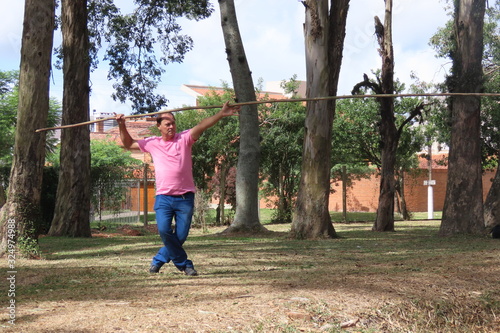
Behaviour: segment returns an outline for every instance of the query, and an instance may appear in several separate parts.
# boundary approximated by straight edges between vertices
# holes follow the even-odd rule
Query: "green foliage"
[[[91,40],[91,56],[94,68],[97,63],[97,53],[103,42],[107,43],[104,59],[108,61],[110,65],[109,78],[115,80],[113,98],[122,102],[130,100],[136,113],[143,113],[156,111],[167,103],[167,99],[163,96],[154,92],[165,70],[162,66],[172,62],[182,62],[185,54],[193,48],[193,42],[190,36],[181,34],[181,26],[177,23],[176,18],[183,17],[193,20],[199,20],[209,17],[213,11],[211,3],[206,0],[136,0],[134,10],[128,14],[122,14],[112,0],[97,1],[89,1],[89,36]],[[161,54],[160,59],[155,56]]]
[[[18,71],[10,71],[4,72],[0,71],[0,127],[2,130],[0,133],[0,165],[11,165],[15,138],[15,128],[17,121],[18,99],[19,101],[18,90]],[[47,123],[48,127],[56,126],[59,120],[61,112],[61,107],[59,102],[52,97],[49,102],[49,113]],[[55,149],[56,140],[53,132],[46,132],[47,138],[46,148],[47,152],[51,152]]]
[[[486,11],[484,26],[484,43],[483,62],[484,82],[483,91],[494,93],[499,91],[500,83],[500,77],[499,73],[500,63],[500,1],[496,0],[494,3],[489,5]],[[483,168],[487,169],[496,167],[498,163],[498,157],[500,150],[498,143],[500,139],[498,132],[498,128],[500,125],[500,106],[497,99],[489,98],[482,98],[481,127],[481,134],[483,142],[482,148],[483,156]],[[453,21],[451,18],[444,27],[439,29],[437,33],[431,38],[430,44],[438,53],[439,57],[452,59],[453,55]],[[451,116],[449,110],[443,107],[436,107],[430,115],[429,126],[434,126],[434,131],[438,136],[438,141],[449,144],[450,138]]]
[[[381,167],[380,146],[380,135],[378,130],[379,118],[379,106],[374,98],[367,99],[348,99],[338,101],[336,115],[333,126],[332,149],[332,156],[333,174],[340,178],[339,172],[341,165],[347,165],[348,169],[352,169],[355,176],[369,175],[373,170],[367,167],[367,163]],[[416,153],[422,150],[425,143],[423,128],[411,122],[401,133],[397,153],[397,169],[410,170],[418,165]],[[401,126],[411,111],[418,105],[419,101],[414,98],[403,98],[395,101],[395,114],[397,126]]]
[[[262,174],[261,179],[263,194],[268,197],[275,197],[273,204],[278,208],[272,222],[281,223],[291,222],[293,209],[300,179],[300,171],[302,160],[302,154],[306,108],[302,103],[296,102],[289,103],[275,103],[271,105],[263,104],[260,110],[261,124],[261,164]],[[282,81],[282,87],[288,92],[295,94],[297,87],[294,76],[290,81]]]
[[[377,166],[381,166],[379,147],[379,137],[377,125],[378,105],[374,99],[367,99],[365,100],[357,99],[338,100],[336,107],[336,115],[333,125],[332,148],[332,165],[343,164],[354,165],[365,165],[369,162]]]
[[[12,199],[19,208],[12,217],[16,224],[15,243],[20,255],[29,258],[39,255],[38,240],[39,231],[40,227],[43,223],[42,219],[41,208],[38,204],[35,204],[25,197],[17,195]]]
[[[15,86],[17,86],[19,73],[17,72],[19,71],[0,71],[0,95],[3,95],[12,91]]]
[[[103,210],[110,210],[116,212],[120,211],[122,203],[124,202],[127,189],[125,178],[132,178],[132,173],[134,169],[140,165],[140,161],[131,157],[131,152],[122,149],[115,142],[98,140],[93,140],[91,143],[91,164],[92,196],[92,207],[101,219]]]
[[[12,71],[4,72],[0,71],[0,128],[2,129],[0,132],[0,165],[10,165],[12,158],[15,134],[15,129],[17,112],[18,98],[18,71]]]
[[[38,242],[36,238],[34,238],[26,236],[19,236],[17,239],[17,243],[20,254],[24,257],[30,258],[32,257],[36,257],[40,255],[40,251]]]
[[[132,179],[134,170],[142,163],[131,156],[130,152],[122,149],[119,145],[112,141],[98,140],[92,140],[90,145],[91,153],[91,185],[92,197],[91,201],[94,212],[98,214],[100,218],[103,211],[106,210],[117,212],[121,209],[121,206],[124,201],[127,188],[127,178]],[[52,165],[57,168],[59,167],[59,156],[60,146],[56,151],[49,156],[49,160]]]
[[[125,167],[136,166],[140,164],[138,160],[131,157],[131,152],[124,150],[116,143],[111,141],[99,140],[91,140],[91,167]]]
[[[379,128],[381,122],[379,101],[373,98],[359,99],[341,100],[337,102],[337,110],[333,125],[332,148],[332,179],[343,180],[343,166],[347,173],[346,186],[351,186],[353,180],[370,177],[374,171],[373,166],[377,167],[378,171],[383,170],[381,154],[384,143]],[[418,117],[421,107],[421,102],[415,98],[394,99],[394,124],[399,133],[393,138],[397,143],[397,149],[395,153],[395,161],[394,172],[396,184],[395,189],[400,198],[404,198],[403,183],[404,173],[411,171],[418,167],[418,158],[417,153],[422,150],[425,143],[424,129],[415,122],[418,118],[421,122],[422,114]],[[398,200],[398,210],[403,212],[406,218],[410,218],[404,200]],[[404,85],[396,81],[395,89],[398,93],[404,91]]]
[[[193,148],[193,173],[196,185],[200,190],[205,191],[220,193],[220,188],[210,188],[211,179],[215,176],[220,178],[220,174],[216,174],[216,170],[229,169],[236,166],[239,143],[239,122],[233,117],[225,117],[218,122],[214,127],[204,132]],[[176,115],[176,120],[178,131],[184,130],[193,127],[203,119],[212,115],[220,111],[220,109],[209,109],[205,111],[195,112],[197,111],[186,112]],[[199,98],[198,102],[200,106],[220,105],[227,101],[234,101],[234,91],[227,86],[224,82],[222,95],[213,90],[206,95]],[[230,197],[226,196],[226,202],[235,202],[234,197]],[[227,195],[232,191],[226,191]]]

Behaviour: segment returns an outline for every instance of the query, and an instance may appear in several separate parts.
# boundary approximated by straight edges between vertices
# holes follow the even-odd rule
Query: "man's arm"
[[[120,114],[115,116],[118,123],[120,133],[120,137],[124,147],[128,149],[139,149],[139,146],[136,140],[133,139],[129,133],[126,127],[124,115]]]
[[[225,117],[235,115],[239,112],[240,108],[239,106],[229,106],[229,102],[226,102],[218,113],[214,115],[204,119],[199,123],[191,129],[190,134],[195,141],[198,140],[204,131],[213,126],[221,119]]]

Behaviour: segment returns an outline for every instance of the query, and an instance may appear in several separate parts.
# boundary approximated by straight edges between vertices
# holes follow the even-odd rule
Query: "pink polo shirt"
[[[156,189],[156,194],[177,195],[181,195],[187,192],[195,192],[195,188],[192,170],[192,158],[191,149],[194,141],[190,134],[190,129],[180,133],[176,133],[173,139],[165,141],[160,137],[151,137],[137,141],[141,150],[151,154],[155,167]]]

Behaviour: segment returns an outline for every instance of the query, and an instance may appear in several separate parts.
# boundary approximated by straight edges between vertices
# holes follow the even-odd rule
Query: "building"
[[[446,191],[447,175],[447,166],[442,162],[448,155],[447,147],[441,148],[434,144],[431,151],[431,165],[428,159],[421,157],[418,170],[405,176],[404,187],[406,203],[409,210],[413,212],[421,212],[428,211],[428,199],[429,187],[432,186],[433,198],[433,209],[440,212],[443,208]],[[352,186],[348,187],[345,194],[347,199],[347,211],[356,212],[373,212],[377,211],[380,182],[380,177],[376,174],[368,178],[352,181]],[[105,121],[103,125],[95,126],[91,134],[91,139],[108,140],[114,141],[120,144],[119,131],[114,120]],[[127,127],[133,138],[144,138],[152,135],[150,128],[157,125],[155,118],[145,118],[141,120],[127,120]],[[334,192],[329,197],[329,211],[343,211],[343,204],[342,181],[333,184]],[[209,86],[183,85],[182,90],[196,98],[203,96],[211,91],[222,94],[224,89]],[[279,86],[279,82],[266,85],[273,90],[261,92],[261,97],[266,95],[270,99],[283,99],[287,98]],[[131,150],[132,157],[149,164],[148,168],[150,173],[148,178],[152,178],[153,167],[150,156],[138,150]],[[138,190],[131,189],[132,201],[138,203],[133,205],[133,210],[143,208],[143,200],[140,195],[145,191],[142,184]],[[483,192],[485,198],[489,190],[494,174],[493,172],[485,172],[483,178]],[[154,200],[154,183],[149,180],[147,189],[149,211],[152,211]],[[93,113],[97,120],[109,117],[109,113]],[[138,179],[143,179],[144,171],[139,169],[136,174]],[[268,204],[264,197],[261,201],[261,208],[267,208]],[[298,94],[305,93],[305,84],[301,84]],[[429,186],[429,180],[433,181]]]

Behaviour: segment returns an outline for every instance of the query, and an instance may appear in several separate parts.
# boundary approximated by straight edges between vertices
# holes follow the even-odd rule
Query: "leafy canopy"
[[[192,49],[194,44],[192,38],[181,33],[181,27],[177,21],[181,16],[191,20],[199,20],[209,17],[214,10],[209,0],[134,0],[135,8],[131,13],[122,14],[113,0],[91,0],[89,4],[89,35],[91,42],[90,56],[92,60],[93,68],[97,67],[99,50],[104,43],[107,45],[103,59],[109,62],[110,67],[108,78],[115,81],[113,85],[115,91],[112,96],[114,100],[124,102],[128,99],[136,113],[144,113],[156,111],[167,104],[168,100],[160,94],[154,93],[165,70],[162,66],[174,62],[181,63],[186,53]]]
[[[0,166],[9,166],[12,162],[12,157],[15,140],[15,131],[17,120],[17,116],[19,96],[18,92],[19,78],[19,71],[0,71],[0,128],[2,129],[0,132]],[[49,113],[46,127],[54,127],[59,121],[61,113],[61,104],[54,98],[49,99]],[[47,152],[53,152],[57,141],[54,137],[55,133],[52,131],[46,133],[47,142],[46,147]]]

